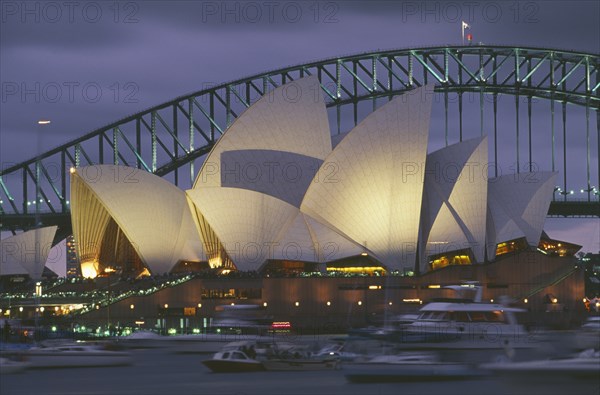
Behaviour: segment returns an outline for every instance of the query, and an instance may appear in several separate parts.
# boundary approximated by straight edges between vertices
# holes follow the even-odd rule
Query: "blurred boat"
[[[341,343],[337,343],[328,345],[327,345],[320,349],[315,355],[316,357],[323,358],[335,358],[342,362],[347,362],[356,360],[364,356],[361,354],[345,350],[347,344]]]
[[[407,350],[476,350],[538,347],[539,339],[533,340],[524,326],[518,323],[515,313],[524,312],[524,309],[511,307],[504,303],[488,303],[482,301],[482,286],[472,283],[449,286],[443,288],[451,289],[460,295],[456,298],[441,298],[435,299],[420,309],[418,317],[413,321],[396,330],[387,330],[383,328],[381,332],[376,334],[374,338],[393,342],[397,344],[399,348]]]
[[[500,375],[517,376],[527,379],[534,377],[541,378],[558,377],[562,377],[566,376],[571,377],[596,379],[600,385],[600,352],[590,349],[582,352],[574,356],[553,359],[535,360],[516,362],[508,360],[498,362],[482,364],[479,366],[483,369]]]
[[[335,369],[340,360],[332,356],[322,357],[316,357],[310,354],[305,347],[300,347],[290,343],[280,342],[264,341],[250,341],[232,342],[214,355],[212,359],[203,361],[203,364],[214,372],[243,372],[267,370],[272,371],[299,371]]]
[[[13,359],[4,358],[0,357],[0,375],[3,375],[19,373],[27,369],[30,365],[28,362],[12,360]]]
[[[192,334],[162,335],[152,331],[141,330],[134,332],[128,336],[118,338],[118,342],[127,348],[135,349],[156,348],[166,348],[177,353],[214,353],[220,351],[227,344],[237,340],[245,339],[249,340],[259,338],[259,336],[253,335],[245,335],[226,333]]]
[[[266,370],[271,371],[304,371],[327,370],[332,370],[338,368],[339,360],[336,356],[330,355],[321,356],[312,354],[303,348],[302,349],[294,348],[278,353],[273,357],[261,361]]]
[[[75,343],[49,347],[38,347],[32,348],[23,354],[25,359],[29,362],[31,368],[54,368],[77,367],[95,367],[131,365],[133,361],[130,353],[126,352],[109,349],[108,345],[86,344],[81,344]]]
[[[580,329],[574,333],[575,339],[575,344],[578,349],[583,350],[592,348],[593,349],[600,350],[600,316],[589,316],[582,325]]]
[[[359,383],[426,381],[455,380],[469,379],[483,374],[471,365],[460,363],[444,362],[440,362],[435,354],[427,353],[402,353],[395,355],[382,355],[373,358],[367,362],[347,365],[343,368],[345,376],[350,382]]]

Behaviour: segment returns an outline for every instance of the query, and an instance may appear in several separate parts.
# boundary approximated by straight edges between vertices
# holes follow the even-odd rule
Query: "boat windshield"
[[[440,321],[471,322],[505,322],[504,312],[495,310],[497,311],[472,311],[468,312],[464,311],[452,311],[448,312],[444,311],[430,311],[422,313],[417,320]]]
[[[447,312],[441,311],[432,311],[430,312],[424,312],[419,318],[419,320],[433,320],[438,321],[447,320],[449,319],[448,314]]]

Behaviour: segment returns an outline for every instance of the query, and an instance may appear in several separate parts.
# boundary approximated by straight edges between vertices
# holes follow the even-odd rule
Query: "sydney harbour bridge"
[[[279,69],[212,86],[158,105],[102,127],[20,163],[4,165],[0,172],[0,210],[2,231],[14,231],[38,226],[59,225],[56,241],[71,234],[69,194],[69,168],[109,163],[130,166],[159,175],[182,187],[189,187],[195,176],[201,157],[208,153],[215,142],[242,111],[275,87],[309,75],[317,75],[328,109],[333,134],[347,131],[377,106],[397,95],[426,84],[435,83],[436,100],[434,106],[437,138],[442,146],[487,133],[490,145],[490,161],[495,164],[490,176],[498,175],[498,169],[520,172],[543,170],[559,171],[559,176],[548,215],[563,217],[600,217],[600,55],[556,49],[477,45],[473,46],[448,46],[381,51],[338,57]]]

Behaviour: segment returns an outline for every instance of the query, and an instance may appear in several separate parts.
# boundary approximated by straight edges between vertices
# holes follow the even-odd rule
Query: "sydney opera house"
[[[543,229],[557,174],[550,172],[523,173],[489,177],[488,140],[485,135],[429,152],[429,135],[433,87],[425,86],[389,100],[346,133],[332,136],[318,80],[310,76],[279,87],[253,104],[228,128],[205,159],[191,189],[184,190],[149,172],[111,164],[71,169],[71,200],[72,226],[83,276],[93,278],[115,273],[133,279],[179,272],[218,272],[210,279],[200,277],[175,287],[166,288],[151,295],[127,297],[112,308],[112,315],[178,316],[173,308],[194,309],[193,317],[209,316],[210,307],[231,303],[254,303],[266,307],[274,317],[291,320],[321,315],[347,321],[348,306],[375,311],[444,294],[443,285],[471,279],[487,285],[485,296],[492,298],[505,293],[526,302],[551,293],[563,299],[584,295],[577,273],[558,255],[565,255],[561,245],[544,236]],[[352,323],[369,319],[361,313]]]
[[[183,191],[161,178],[146,172],[119,166],[96,166],[72,170],[72,222],[84,276],[94,276],[108,267],[123,266],[141,273],[162,274],[170,271],[180,262],[208,262],[209,266],[257,272],[268,262],[283,261],[323,263],[363,254],[371,255],[385,270],[409,270],[422,273],[453,263],[476,264],[494,260],[498,243],[524,239],[528,245],[537,247],[555,183],[556,173],[523,173],[489,179],[487,137],[464,141],[427,154],[432,88],[424,87],[395,98],[368,116],[356,127],[344,135],[331,137],[326,110],[316,77],[294,81],[294,97],[289,99],[289,86],[280,87],[249,108],[225,133],[207,157],[192,189]]]

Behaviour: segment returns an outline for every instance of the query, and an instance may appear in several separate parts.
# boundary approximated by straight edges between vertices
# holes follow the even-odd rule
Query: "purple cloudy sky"
[[[383,2],[293,1],[223,2],[201,1],[126,1],[28,2],[3,0],[1,4],[0,67],[2,90],[0,117],[0,152],[2,164],[19,162],[35,155],[40,130],[35,123],[40,118],[50,118],[52,122],[40,139],[45,149],[58,145],[108,123],[151,106],[210,85],[273,69],[320,59],[375,50],[460,43],[460,20],[470,23],[475,41],[491,44],[548,47],[598,53],[600,45],[599,5],[598,1],[559,1],[433,2],[413,1]],[[600,227],[596,220],[548,219],[546,228],[550,236],[584,244],[584,251],[600,251]],[[586,187],[580,178],[572,188]],[[591,162],[597,165],[598,158],[595,150]],[[592,136],[595,145],[596,128],[593,121]],[[545,125],[548,118],[545,114],[538,124]],[[574,145],[576,155],[583,147]],[[591,180],[598,180],[596,169]],[[586,169],[574,169],[582,175]]]

